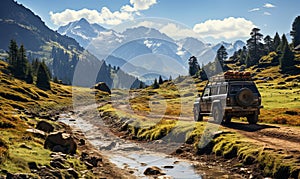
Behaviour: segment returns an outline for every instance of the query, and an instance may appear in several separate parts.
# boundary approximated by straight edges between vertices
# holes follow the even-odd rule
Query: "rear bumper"
[[[233,107],[225,107],[225,111],[256,111],[261,109],[262,107],[263,109],[263,106],[253,107],[240,107],[237,106]]]

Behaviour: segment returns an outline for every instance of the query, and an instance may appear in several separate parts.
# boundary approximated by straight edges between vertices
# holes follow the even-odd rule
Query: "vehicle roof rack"
[[[212,82],[217,82],[234,81],[247,81],[252,80],[250,72],[244,72],[232,71],[228,71],[223,74],[221,75],[216,75],[212,77],[210,77],[209,81]]]

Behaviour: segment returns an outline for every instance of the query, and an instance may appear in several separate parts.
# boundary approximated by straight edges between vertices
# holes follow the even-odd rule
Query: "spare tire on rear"
[[[246,107],[252,105],[254,101],[254,96],[252,91],[248,88],[242,88],[236,95],[236,100],[239,105]]]

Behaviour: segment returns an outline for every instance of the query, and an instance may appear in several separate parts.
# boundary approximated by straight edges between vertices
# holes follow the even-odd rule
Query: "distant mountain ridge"
[[[67,36],[64,36],[48,28],[39,16],[35,15],[31,10],[27,8],[22,5],[18,4],[12,0],[2,0],[0,8],[0,24],[1,28],[0,35],[1,36],[0,47],[2,49],[7,49],[7,46],[10,40],[13,38],[18,42],[24,44],[27,49],[35,51],[41,50],[41,46],[42,46],[47,42],[51,41],[59,43],[66,48],[72,47],[82,51],[84,49],[74,39]]]
[[[114,56],[122,59],[128,62],[132,59],[139,56],[151,53],[151,54],[164,55],[173,59],[187,68],[187,59],[191,56],[196,56],[200,63],[207,63],[214,60],[216,52],[221,45],[223,45],[227,48],[228,56],[230,56],[236,51],[243,47],[245,43],[239,40],[233,43],[222,42],[215,45],[206,44],[198,39],[190,37],[175,41],[170,37],[156,29],[141,26],[137,27],[129,28],[122,32],[117,32],[113,30],[104,28],[100,30],[95,30],[99,33],[96,38],[94,31],[86,30],[84,29],[89,29],[96,24],[91,24],[87,21],[82,19],[79,21],[75,21],[67,25],[59,28],[58,32],[73,37],[83,45],[87,46],[88,50],[101,59],[104,59],[108,56]],[[78,31],[85,35],[86,39],[82,43],[82,37],[78,36]],[[113,63],[112,65],[120,66],[124,64]],[[82,28],[81,21],[87,26]],[[73,28],[78,26],[78,23],[81,28]]]
[[[92,39],[97,37],[100,32],[104,32],[108,30],[97,24],[91,24],[85,19],[83,18],[77,21],[71,22],[68,24],[64,26],[59,27],[57,31],[58,32],[63,35],[65,35],[73,38],[77,40],[76,41],[80,43],[80,45],[84,47],[84,48],[89,44]]]

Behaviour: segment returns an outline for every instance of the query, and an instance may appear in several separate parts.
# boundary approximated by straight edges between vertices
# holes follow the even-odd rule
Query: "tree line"
[[[9,45],[8,58],[9,68],[13,76],[21,80],[25,80],[28,84],[32,84],[35,83],[37,87],[42,88],[40,89],[50,90],[51,88],[50,81],[51,77],[50,76],[50,72],[44,61],[42,61],[42,62],[37,59],[32,60],[31,64],[28,60],[25,47],[21,44],[19,48],[18,45],[16,41],[15,40],[11,40]]]
[[[234,63],[239,66],[243,65],[247,68],[252,66],[259,65],[260,60],[263,56],[267,55],[272,52],[276,52],[276,57],[282,73],[287,73],[295,70],[294,67],[298,63],[295,59],[294,49],[300,49],[300,16],[297,16],[292,24],[292,28],[290,32],[292,38],[292,42],[290,45],[284,33],[281,37],[277,32],[273,38],[269,35],[264,36],[261,32],[259,28],[253,28],[250,33],[250,37],[247,41],[246,46],[245,46],[234,53],[229,59],[229,61]],[[226,52],[226,48],[222,45],[218,50],[214,61],[204,65],[200,68],[197,58],[193,56],[188,60],[189,66],[189,73],[191,76],[195,76],[199,77],[203,80],[207,80],[207,76],[212,76],[219,73],[226,71],[231,69],[225,64],[225,61],[228,57],[228,53]]]

